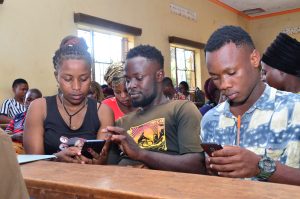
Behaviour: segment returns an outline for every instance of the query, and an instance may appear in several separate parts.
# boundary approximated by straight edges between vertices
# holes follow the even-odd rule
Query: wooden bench
[[[30,195],[34,198],[52,198],[59,199],[78,198],[82,199],[89,198],[128,198],[132,199],[137,198],[181,198],[201,198],[224,199],[241,198],[245,199],[272,198],[287,198],[285,199],[299,198],[300,194],[300,187],[294,186],[270,183],[248,181],[244,180],[182,173],[150,170],[116,166],[86,165],[53,162],[49,161],[41,161],[27,164],[21,166],[21,170]]]

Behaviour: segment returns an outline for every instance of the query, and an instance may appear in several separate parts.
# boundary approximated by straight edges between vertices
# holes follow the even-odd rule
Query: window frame
[[[128,51],[132,48],[134,47],[134,36],[132,35],[119,33],[114,31],[115,30],[109,30],[96,27],[96,28],[91,26],[85,25],[79,25],[79,23],[76,30],[77,34],[75,35],[79,36],[78,31],[80,31],[89,32],[91,40],[90,41],[91,43],[87,46],[90,46],[90,52],[92,59],[92,65],[91,70],[92,76],[92,80],[96,81],[96,64],[104,64],[109,65],[113,63],[114,62],[105,62],[97,61],[95,57],[95,38],[95,32],[103,34],[118,36],[122,38],[121,47],[121,62],[124,62]],[[124,39],[126,39],[127,43],[125,44],[123,43]],[[97,82],[101,84],[103,83],[101,82]],[[124,48],[128,47],[127,48],[127,49]]]
[[[173,49],[174,47],[174,57],[175,61],[176,79],[176,86],[179,86],[178,77],[178,71],[183,71],[185,72],[185,76],[187,77],[186,71],[192,71],[194,74],[194,86],[191,87],[191,83],[189,82],[187,82],[191,88],[196,88],[197,86],[196,66],[196,51],[193,49],[188,47],[182,46],[171,44],[170,47],[170,52],[172,47]],[[177,49],[181,49],[184,50],[184,59],[185,67],[184,65],[185,70],[179,69],[178,70],[177,56],[177,52],[176,54]],[[193,70],[187,70],[186,63],[186,56],[185,52],[188,51],[189,51],[193,53]],[[171,79],[172,77],[172,67],[171,69]],[[188,78],[186,78],[186,81],[187,81]],[[172,59],[172,55],[171,58]],[[172,60],[171,61],[172,64]]]

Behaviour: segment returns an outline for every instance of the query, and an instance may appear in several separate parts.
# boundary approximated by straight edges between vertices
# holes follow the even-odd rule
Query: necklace
[[[84,100],[86,101],[83,105],[83,106],[78,109],[75,113],[71,114],[70,114],[64,104],[64,100],[62,99],[60,99],[62,98],[58,96],[59,99],[65,111],[69,117],[69,127],[72,129],[76,129],[76,128],[74,125],[72,128],[72,117],[79,113],[86,105],[87,103],[87,98]],[[63,99],[63,96],[62,97]]]

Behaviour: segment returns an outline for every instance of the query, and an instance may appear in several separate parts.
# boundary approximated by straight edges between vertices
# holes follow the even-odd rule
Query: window
[[[196,86],[196,82],[195,63],[195,51],[186,49],[185,48],[181,48],[171,45],[170,49],[171,51],[171,78],[176,85],[180,85],[178,84],[182,81],[186,81],[189,85],[193,90]]]
[[[93,59],[94,63],[92,70],[93,79],[102,85],[103,84],[107,84],[104,79],[105,74],[109,65],[115,62],[123,62],[129,49],[133,47],[133,37],[122,35],[112,32],[90,29],[84,29],[82,28],[77,31],[78,36],[84,38],[88,45],[89,49],[88,49]]]

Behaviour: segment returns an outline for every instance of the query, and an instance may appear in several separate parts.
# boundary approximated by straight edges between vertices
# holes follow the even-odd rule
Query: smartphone
[[[201,146],[206,153],[211,157],[213,152],[219,150],[223,149],[224,148],[220,145],[215,143],[202,143]]]
[[[82,148],[81,153],[84,156],[90,159],[94,158],[93,157],[88,151],[89,148],[93,149],[96,153],[100,153],[106,141],[104,140],[85,140],[85,141]]]

